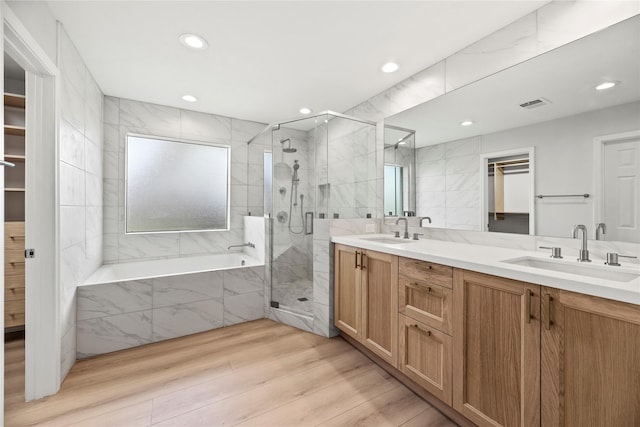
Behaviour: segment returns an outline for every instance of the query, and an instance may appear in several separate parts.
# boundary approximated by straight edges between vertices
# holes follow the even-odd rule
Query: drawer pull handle
[[[433,333],[429,330],[425,330],[416,324],[413,324],[409,326],[412,327],[422,332],[427,334],[427,336],[431,336],[432,334]]]
[[[443,300],[445,299],[445,294],[441,294],[437,292],[436,292],[429,286],[425,286],[415,282],[411,282],[406,284],[406,287],[408,287],[416,290],[422,292],[428,293],[433,296],[437,298],[439,298]]]
[[[20,265],[24,265],[25,263],[25,261],[10,261],[9,264],[13,265],[11,266]]]
[[[11,235],[9,236],[11,240],[19,239],[23,239],[23,240],[25,239],[25,235]]]
[[[410,266],[414,267],[414,268],[419,270],[428,271],[432,270],[432,266],[430,265],[424,265],[423,263],[413,262],[415,263],[411,263]]]

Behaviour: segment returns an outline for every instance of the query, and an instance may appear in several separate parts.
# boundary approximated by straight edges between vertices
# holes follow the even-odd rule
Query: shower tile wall
[[[305,235],[303,216],[305,212],[314,212],[315,207],[314,182],[314,166],[315,146],[308,132],[282,128],[273,134],[274,141],[273,152],[273,207],[272,236],[273,260],[271,281],[271,299],[278,302],[284,308],[300,313],[311,314],[311,302],[313,298],[312,282],[313,278],[313,244],[312,235]],[[297,195],[293,194],[292,180],[295,159],[299,166],[298,173]],[[279,140],[291,139],[291,146],[297,150],[295,153],[284,153]],[[291,206],[296,202],[298,206]],[[300,195],[304,196],[301,202]],[[287,141],[284,145],[289,146]]]
[[[265,127],[264,124],[119,98],[105,97],[104,102],[104,264],[113,263],[227,252],[227,246],[243,243],[243,216],[249,211],[248,200],[249,191],[254,192],[257,186],[262,191],[261,182],[250,180],[249,165],[262,164],[262,147],[256,146],[255,152],[248,150],[247,141]],[[124,157],[125,137],[128,132],[151,135],[217,143],[231,146],[230,231],[137,235],[124,235],[125,189]],[[262,214],[260,205],[251,208],[258,214]],[[250,181],[261,185],[249,185]]]
[[[327,177],[328,189],[321,195],[325,198],[319,204],[328,208],[328,218],[335,218],[336,213],[340,219],[366,218],[368,213],[376,217],[377,197],[377,181],[378,177],[375,126],[340,118],[332,118],[328,124],[328,163]]]
[[[60,258],[60,322],[62,335],[60,368],[61,378],[65,377],[75,360],[76,346],[76,287],[102,264],[103,252],[102,209],[102,121],[103,95],[63,27],[59,29],[59,64],[61,79],[59,132],[60,240],[59,244]]]

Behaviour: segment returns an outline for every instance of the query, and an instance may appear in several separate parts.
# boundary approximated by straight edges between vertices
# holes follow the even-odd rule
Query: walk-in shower
[[[376,124],[334,113],[326,112],[315,116],[271,125],[249,142],[249,156],[263,147],[271,161],[269,176],[264,175],[264,182],[271,185],[264,187],[264,194],[272,194],[269,203],[265,202],[264,214],[270,218],[267,254],[267,279],[270,283],[269,310],[278,309],[300,316],[308,322],[322,312],[324,327],[328,329],[330,299],[329,292],[329,246],[328,223],[336,218],[343,219],[375,217],[377,212],[382,213],[381,199],[376,196],[378,186],[382,188],[382,174],[376,171]],[[322,230],[324,234],[314,233],[314,228]],[[258,165],[256,160],[248,169]],[[255,203],[249,200],[249,206]]]

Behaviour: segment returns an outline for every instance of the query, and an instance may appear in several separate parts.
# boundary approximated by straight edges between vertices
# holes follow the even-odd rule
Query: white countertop
[[[546,260],[550,259],[546,253],[444,241],[424,239],[418,241],[408,240],[400,244],[390,244],[371,241],[365,239],[378,238],[394,239],[388,235],[368,234],[364,235],[338,236],[331,238],[332,242],[441,264],[522,281],[619,301],[640,305],[640,277],[627,281],[620,281],[562,272],[507,263],[501,261],[524,257]],[[602,271],[623,272],[640,274],[640,265],[621,262],[621,267],[604,265],[604,260],[594,259],[587,267]],[[570,265],[579,263],[573,257],[565,256],[565,258],[556,262]]]

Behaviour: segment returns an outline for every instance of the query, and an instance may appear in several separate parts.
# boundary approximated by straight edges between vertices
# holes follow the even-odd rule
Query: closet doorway
[[[26,107],[25,84],[25,71],[5,52],[4,57],[4,159],[5,163],[4,174],[4,336],[6,356],[5,365],[5,398],[10,401],[21,398],[24,394],[24,369],[25,317],[25,207],[26,185],[25,180],[26,158],[26,128],[25,111]]]
[[[60,387],[60,345],[58,265],[57,255],[58,211],[56,106],[55,98],[58,69],[6,4],[1,4],[0,15],[2,20],[3,50],[3,70],[5,54],[24,71],[24,152],[22,162],[24,177],[23,204],[3,198],[0,207],[2,221],[18,222],[21,205],[24,212],[24,233],[20,234],[14,230],[5,236],[5,227],[0,228],[4,270],[8,268],[10,259],[5,256],[5,248],[10,239],[18,246],[19,236],[24,236],[22,243],[26,249],[34,249],[34,257],[26,258],[21,246],[16,251],[16,258],[21,250],[21,259],[14,262],[15,268],[21,265],[24,272],[24,391],[22,399],[27,401],[54,394]],[[19,130],[5,127],[2,144],[2,151],[13,143],[6,133]],[[19,154],[9,151],[15,158],[16,168],[3,168],[3,178],[18,169],[17,162]],[[1,299],[1,305],[3,322],[12,317],[5,306],[5,299]],[[4,384],[5,355],[3,351],[0,367]],[[16,176],[10,175],[3,188],[16,183]],[[0,394],[0,404],[5,405],[4,388]],[[6,125],[12,126],[5,110]],[[3,272],[0,276],[4,287],[5,277]],[[14,311],[14,317],[20,321],[20,316]],[[11,90],[9,83],[6,89]]]

